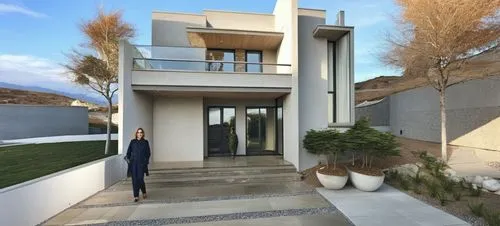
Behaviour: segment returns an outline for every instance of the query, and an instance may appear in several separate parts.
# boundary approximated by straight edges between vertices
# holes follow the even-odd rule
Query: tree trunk
[[[108,99],[108,104],[107,121],[107,134],[105,148],[105,155],[108,155],[110,150],[111,136],[112,115],[112,114],[112,98]]]
[[[440,93],[440,103],[441,123],[441,149],[442,157],[443,161],[447,162],[448,161],[447,154],[447,140],[446,121],[446,116],[445,97],[445,89],[443,88]]]
[[[338,153],[334,153],[333,167],[335,171],[336,168],[337,154]]]

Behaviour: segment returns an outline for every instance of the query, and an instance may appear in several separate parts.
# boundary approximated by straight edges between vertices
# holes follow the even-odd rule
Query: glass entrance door
[[[208,132],[207,130],[208,138],[208,156],[218,156],[229,155],[231,154],[229,149],[228,142],[228,136],[231,126],[235,126],[235,107],[209,107],[207,113],[208,111]]]
[[[247,108],[246,114],[247,120],[247,126],[246,130],[247,135],[246,150],[247,155],[270,155],[279,154],[277,151],[276,137],[277,133],[277,112],[275,107],[261,107],[257,108]]]

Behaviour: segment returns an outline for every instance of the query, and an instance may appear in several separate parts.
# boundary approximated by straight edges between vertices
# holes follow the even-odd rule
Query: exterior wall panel
[[[0,105],[0,141],[2,140],[28,138],[67,135],[79,135],[88,134],[88,109],[84,107],[47,106],[29,105],[8,105]]]
[[[308,130],[313,129],[323,129],[328,127],[328,83],[327,40],[314,38],[311,31],[319,24],[325,24],[325,18],[312,14],[303,15],[302,11],[309,11],[301,9],[301,13],[298,17],[298,31],[299,75],[299,125],[300,159],[300,165],[301,169],[310,168],[318,163],[316,156],[308,153],[306,149],[302,148],[302,140]]]
[[[153,160],[156,162],[195,161],[203,161],[204,138],[203,125],[203,101],[202,97],[191,98],[167,97],[160,97],[155,97],[154,104],[154,127],[155,141],[153,145]]]

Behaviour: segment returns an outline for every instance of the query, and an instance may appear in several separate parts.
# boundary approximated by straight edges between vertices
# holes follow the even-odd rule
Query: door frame
[[[275,105],[273,106],[268,106],[264,105],[260,106],[246,106],[245,109],[245,155],[248,156],[256,156],[277,155],[284,155],[281,153],[279,153],[278,148],[278,141],[277,137],[278,133],[277,123],[278,117],[277,111],[278,107],[277,105],[277,101],[275,101]],[[248,109],[259,109],[259,115],[260,113],[260,109],[263,108],[274,108],[274,115],[273,115],[275,122],[275,127],[274,131],[275,135],[275,149],[273,153],[263,155],[263,150],[261,150],[260,150],[259,154],[249,154],[247,142],[248,132],[247,124],[248,114]],[[262,140],[259,140],[260,145],[262,149]],[[267,121],[266,124],[267,126]]]
[[[236,118],[236,106],[232,105],[208,105],[207,107],[206,105],[206,110],[207,120],[205,124],[206,126],[206,130],[207,136],[206,134],[207,152],[207,157],[226,156],[232,155],[230,154],[232,153],[225,154],[219,153],[214,155],[213,153],[211,156],[210,152],[209,141],[208,142],[210,123],[210,113],[209,109],[212,108],[219,108],[220,110],[220,121],[221,125],[223,125],[224,113],[224,108],[230,108],[234,109],[234,124],[235,128],[237,123]],[[221,136],[223,136],[223,130],[221,130]]]

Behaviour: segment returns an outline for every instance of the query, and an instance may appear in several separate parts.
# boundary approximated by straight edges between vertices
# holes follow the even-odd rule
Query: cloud
[[[25,8],[21,6],[10,4],[0,3],[0,14],[13,13],[18,13],[33,17],[38,18],[48,17],[46,16],[48,15],[38,12],[36,12],[32,10]]]
[[[99,97],[99,95],[81,86],[72,83],[69,76],[65,75],[65,70],[62,66],[51,60],[34,56],[24,55],[0,54],[0,81],[13,84],[25,86],[36,86],[60,91],[69,93],[82,94],[93,97]]]

